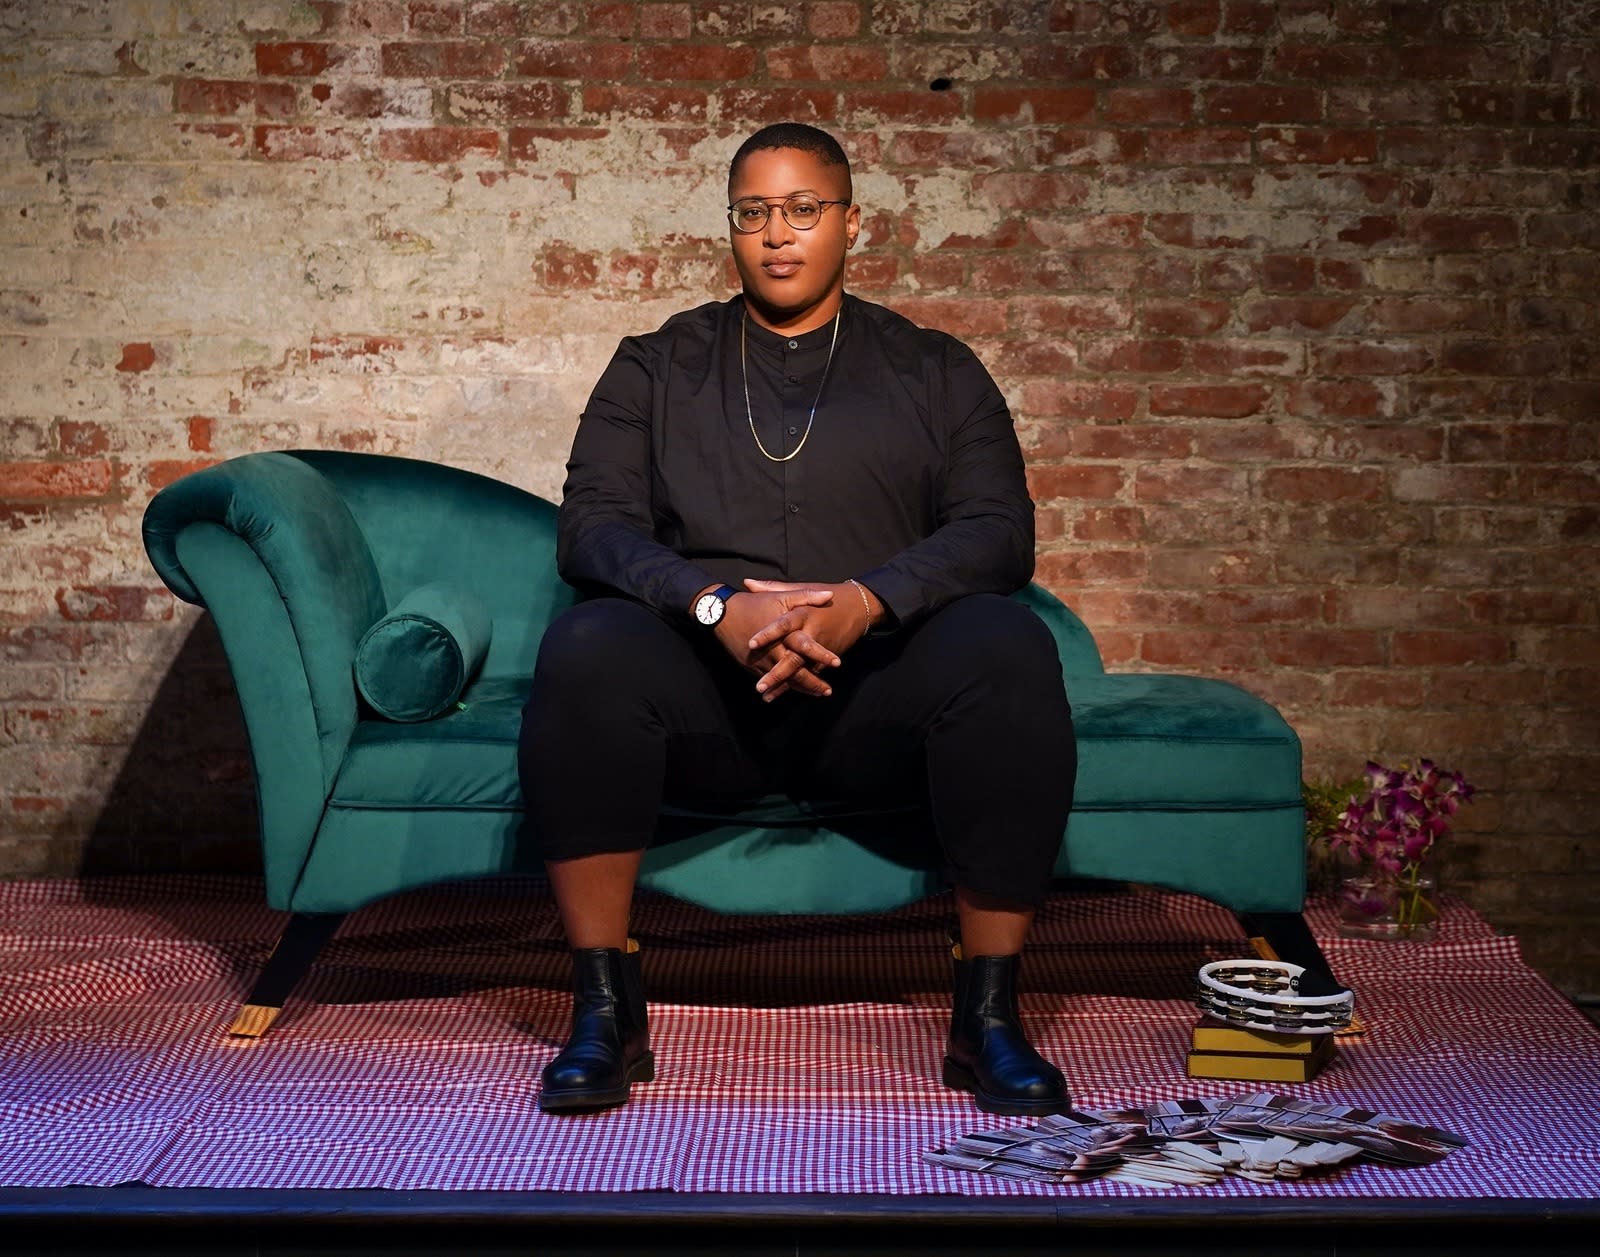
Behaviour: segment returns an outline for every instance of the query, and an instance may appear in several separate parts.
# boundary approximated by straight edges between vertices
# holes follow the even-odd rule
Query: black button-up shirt
[[[562,577],[585,593],[620,593],[672,617],[685,616],[696,592],[718,582],[740,588],[744,577],[833,582],[853,577],[873,590],[900,624],[912,623],[960,596],[981,592],[1011,593],[1026,583],[1033,571],[1033,512],[1019,447],[1004,398],[971,350],[947,334],[917,327],[888,309],[846,295],[830,364],[833,323],[791,338],[744,321],[741,297],[675,315],[655,333],[624,339],[589,399],[574,440],[559,518],[558,564]]]

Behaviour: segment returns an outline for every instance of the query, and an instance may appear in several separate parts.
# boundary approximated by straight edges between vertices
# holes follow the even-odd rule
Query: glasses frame
[[[810,231],[819,225],[827,207],[833,205],[848,206],[854,203],[850,200],[830,200],[816,197],[808,193],[799,193],[783,198],[764,198],[750,197],[731,204],[727,208],[730,224],[736,233],[746,235],[758,234],[767,229],[773,209],[777,209],[788,226],[797,231]],[[815,202],[820,206],[817,222],[807,226],[796,224],[789,217],[788,211],[789,203],[798,199]],[[736,214],[737,206],[759,203],[768,211],[759,225],[748,230],[740,226]]]

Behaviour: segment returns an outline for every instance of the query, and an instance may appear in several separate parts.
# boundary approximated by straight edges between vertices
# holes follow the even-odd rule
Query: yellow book
[[[1203,1051],[1190,1051],[1187,1058],[1187,1072],[1190,1077],[1282,1082],[1304,1082],[1313,1079],[1336,1054],[1330,1036],[1322,1036],[1326,1045],[1305,1056],[1273,1055]]]
[[[1191,1047],[1198,1051],[1304,1056],[1312,1054],[1321,1044],[1330,1039],[1328,1035],[1298,1035],[1256,1030],[1230,1025],[1212,1017],[1204,1017],[1194,1026],[1191,1037]]]

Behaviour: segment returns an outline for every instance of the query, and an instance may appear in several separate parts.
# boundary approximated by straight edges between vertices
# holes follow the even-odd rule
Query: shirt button
[[[798,383],[798,377],[793,375],[789,375],[785,378],[789,384],[794,384]]]
[[[800,348],[796,340],[790,340],[788,343],[788,348],[792,350]]]
[[[797,434],[798,430],[797,426],[791,425],[787,428],[787,433],[792,436]]]
[[[798,514],[801,508],[796,504],[791,503],[788,507],[789,512],[792,514]]]

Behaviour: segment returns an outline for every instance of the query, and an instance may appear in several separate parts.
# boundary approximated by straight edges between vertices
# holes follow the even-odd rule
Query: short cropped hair
[[[846,196],[853,199],[849,160],[843,148],[832,135],[816,127],[796,122],[783,122],[766,126],[749,136],[741,145],[730,162],[728,178],[730,187],[743,161],[754,152],[778,149],[793,149],[806,152],[820,159],[825,165],[843,168],[846,180]]]

